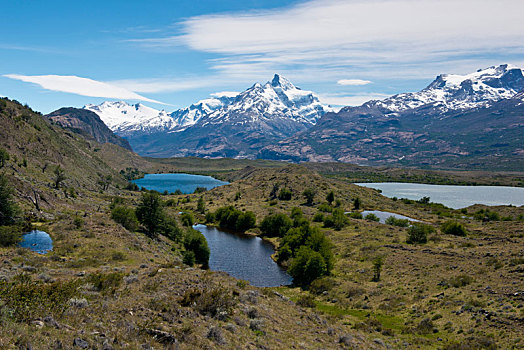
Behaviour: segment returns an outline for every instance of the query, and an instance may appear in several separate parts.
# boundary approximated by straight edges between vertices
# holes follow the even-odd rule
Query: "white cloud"
[[[204,78],[200,77],[196,77],[194,78],[188,78],[183,80],[166,78],[160,79],[130,79],[113,81],[109,82],[110,84],[137,92],[146,93],[173,92],[196,89],[211,86],[216,82],[217,78],[213,77]]]
[[[354,79],[340,79],[342,80],[338,80],[337,83],[338,85],[347,86],[359,86],[366,85],[372,83],[372,82],[368,80]]]
[[[222,92],[218,92],[210,94],[211,96],[216,97],[236,97],[241,92],[229,91],[220,91]]]
[[[77,76],[43,75],[29,76],[14,74],[6,74],[5,77],[39,85],[43,88],[49,90],[70,93],[85,96],[129,100],[138,100],[162,104],[166,104],[161,102],[142,96],[128,89],[111,84]]]
[[[366,102],[372,100],[378,100],[386,98],[390,96],[385,94],[377,93],[370,93],[368,94],[358,94],[354,95],[336,94],[319,94],[318,96],[321,102],[334,106],[357,106],[361,105]]]
[[[498,64],[520,57],[524,54],[524,22],[522,18],[524,4],[523,0],[500,0],[495,3],[491,0],[312,0],[294,6],[270,10],[198,16],[190,18],[179,24],[183,27],[182,34],[161,37],[133,40],[145,46],[166,47],[186,45],[192,49],[222,55],[219,59],[210,61],[211,67],[225,75],[234,72],[256,75],[268,75],[278,71],[290,76],[296,71],[304,72],[300,79],[314,76],[306,73],[310,69],[315,70],[317,80],[331,81],[342,75],[364,73],[369,77],[411,76],[427,78],[443,72],[466,72],[489,65]],[[470,60],[469,65],[463,70],[465,60]]]

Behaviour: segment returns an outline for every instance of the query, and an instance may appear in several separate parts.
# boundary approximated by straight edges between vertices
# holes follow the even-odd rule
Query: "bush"
[[[322,204],[318,205],[317,209],[322,212],[330,213],[334,210],[333,209],[328,203],[320,203]]]
[[[201,196],[198,201],[197,204],[197,211],[202,214],[206,213],[205,212],[205,202],[203,196]]]
[[[182,223],[182,225],[188,227],[192,227],[194,223],[194,218],[192,214],[188,212],[185,212],[181,214],[180,219]]]
[[[173,241],[178,242],[182,239],[183,235],[183,231],[178,225],[176,220],[172,217],[169,217],[165,216],[160,226],[159,230],[162,234],[168,238]]]
[[[466,236],[467,232],[466,229],[463,224],[459,223],[455,221],[448,221],[444,223],[443,223],[441,227],[441,231],[445,234],[449,234],[457,236]]]
[[[311,283],[309,287],[309,291],[314,294],[319,295],[323,293],[332,289],[335,285],[335,283],[332,278],[327,277],[323,277],[315,280]]]
[[[294,257],[288,270],[289,274],[293,277],[294,284],[303,287],[309,286],[315,279],[327,274],[327,266],[321,254],[306,246],[302,246],[298,251],[295,258]]]
[[[305,197],[306,201],[306,205],[312,205],[313,203],[316,192],[315,190],[311,188],[308,188],[304,190],[303,195]]]
[[[473,282],[473,278],[472,277],[468,275],[463,274],[461,275],[455,276],[451,278],[448,280],[448,284],[456,288],[462,287],[468,285]]]
[[[192,266],[195,264],[195,260],[196,261],[194,252],[188,250],[183,253],[183,263],[187,265]]]
[[[365,216],[365,218],[366,220],[371,221],[379,222],[380,220],[375,214],[371,213],[370,213]]]
[[[290,189],[286,188],[282,188],[279,193],[278,195],[278,199],[283,200],[291,200],[292,196],[292,192]]]
[[[207,212],[209,213],[206,213],[205,219],[206,223],[214,223],[215,221],[215,213],[211,212]]]
[[[350,217],[356,219],[363,219],[363,217],[361,213],[359,212],[352,212],[347,215]]]
[[[293,223],[291,219],[286,215],[282,213],[277,214],[269,215],[264,218],[260,224],[260,229],[264,236],[273,237],[283,237],[286,232],[292,227]]]
[[[119,272],[106,273],[108,274],[100,273],[95,273],[89,276],[88,280],[94,287],[98,291],[103,293],[114,294],[118,288],[121,284],[124,276],[124,273]]]
[[[219,316],[223,312],[230,314],[232,307],[236,304],[236,300],[233,297],[228,289],[221,286],[205,288],[203,290],[197,289],[191,289],[186,292],[180,302],[181,306],[190,306],[194,305],[195,308],[200,314],[215,317]]]
[[[300,296],[296,303],[299,306],[303,307],[312,308],[316,307],[315,299],[312,295],[308,294],[307,294]]]
[[[336,230],[341,230],[341,229],[349,224],[349,220],[344,213],[342,209],[336,208],[338,209],[334,209],[332,215],[328,216],[324,218],[324,226],[327,227],[332,227]]]
[[[333,191],[331,191],[327,194],[326,198],[327,202],[331,205],[331,203],[335,200],[335,196]]]
[[[184,245],[185,249],[194,253],[195,261],[196,263],[201,264],[204,269],[208,269],[210,251],[206,240],[203,234],[196,230],[189,228],[186,233],[184,241]]]
[[[161,201],[160,196],[158,192],[144,192],[142,195],[141,201],[136,210],[136,215],[140,223],[145,227],[147,235],[150,237],[156,237],[159,232],[159,229],[165,217],[163,210]]]
[[[413,225],[409,227],[408,232],[407,243],[411,244],[415,244],[419,243],[420,244],[427,243],[427,239],[428,235],[434,232],[435,230],[432,226],[425,224],[418,223],[414,223]]]
[[[355,210],[359,210],[362,204],[362,203],[359,197],[356,197],[353,201],[354,208]]]
[[[0,247],[5,247],[17,245],[18,243],[22,241],[22,234],[20,228],[17,226],[0,226]]]
[[[237,209],[232,206],[228,206],[219,208],[215,213],[215,221],[218,221],[220,227],[223,228],[233,230],[240,232],[244,232],[249,229],[255,227],[256,223],[256,218],[254,213],[250,211],[243,212]]]
[[[409,220],[407,219],[398,219],[393,216],[389,216],[385,221],[385,224],[401,227],[408,227],[409,225]]]
[[[196,187],[194,191],[194,194],[197,194],[202,193],[207,191],[207,188],[205,187]]]
[[[324,220],[324,214],[320,212],[317,212],[313,217],[312,221],[313,220],[315,222],[323,222]]]
[[[111,218],[116,222],[120,224],[128,230],[131,231],[137,231],[139,224],[134,210],[131,208],[119,205],[116,205],[111,211]]]
[[[494,221],[499,221],[500,217],[498,213],[493,211],[491,211],[488,209],[481,209],[474,213],[474,217],[476,220],[480,220],[485,222]]]

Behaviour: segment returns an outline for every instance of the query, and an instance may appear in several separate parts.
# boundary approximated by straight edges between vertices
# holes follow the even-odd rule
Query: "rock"
[[[59,329],[61,328],[58,322],[51,316],[46,316],[43,321],[49,327],[53,327]]]
[[[226,344],[226,342],[222,334],[222,332],[220,328],[218,327],[211,327],[208,332],[207,334],[207,338],[212,340],[216,342],[217,344],[222,345]]]
[[[46,283],[50,283],[54,281],[54,279],[50,276],[47,274],[43,273],[37,276],[39,277],[36,277]]]
[[[139,281],[137,280],[139,280],[137,275],[131,275],[124,277],[124,280],[126,284],[131,284],[137,282]]]
[[[84,271],[80,271],[82,272],[78,272],[76,275],[76,276],[81,277],[85,276],[86,274],[86,272]]]
[[[384,347],[386,346],[383,340],[379,338],[375,338],[377,339],[373,339],[373,342]]]
[[[75,338],[73,342],[73,346],[79,347],[83,349],[85,349],[89,348],[89,344],[86,340],[79,338]]]
[[[250,321],[250,329],[254,331],[261,331],[263,332],[262,328],[264,324],[263,320],[259,319],[254,319]]]
[[[259,313],[257,309],[253,308],[247,310],[246,314],[250,319],[254,319],[258,317],[259,317]]]
[[[32,321],[31,323],[38,328],[43,328],[44,326],[44,322],[43,322],[39,320],[34,320],[36,321]]]
[[[348,334],[346,335],[344,335],[339,338],[339,343],[347,346],[351,346],[353,343],[353,336],[352,336]]]
[[[224,327],[224,329],[225,329],[230,332],[233,333],[237,332],[235,331],[237,330],[235,325],[231,323],[227,323]]]
[[[148,268],[148,265],[146,264],[141,264],[140,267],[142,269]]]
[[[146,329],[146,333],[152,336],[159,342],[163,344],[173,344],[177,343],[177,339],[174,335],[164,331],[156,329]]]

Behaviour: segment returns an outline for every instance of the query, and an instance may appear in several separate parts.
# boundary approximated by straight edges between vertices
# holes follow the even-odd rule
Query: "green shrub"
[[[206,213],[205,219],[206,223],[214,223],[215,221],[215,213],[211,212],[207,212],[209,213]]]
[[[201,196],[198,201],[197,204],[197,211],[202,214],[206,213],[205,212],[205,202],[203,196]]]
[[[183,231],[178,225],[176,220],[172,217],[165,216],[163,219],[159,228],[159,232],[166,237],[173,241],[177,242],[181,241],[181,240],[183,236]]]
[[[332,227],[336,230],[341,230],[341,229],[349,224],[349,220],[345,214],[344,213],[342,209],[338,208],[337,208],[333,210],[332,215],[324,217],[324,227]]]
[[[150,237],[155,237],[159,234],[159,229],[165,217],[159,193],[157,192],[144,192],[142,195],[141,201],[136,210],[136,215],[140,223],[144,226],[146,230],[146,234]]]
[[[312,308],[316,307],[315,299],[312,295],[308,294],[304,294],[306,295],[301,295],[298,299],[296,303],[299,306],[303,307]]]
[[[312,205],[314,201],[314,198],[316,194],[316,192],[315,190],[311,188],[308,188],[304,190],[303,195],[305,197],[306,201],[306,205]]]
[[[317,206],[317,209],[322,212],[331,213],[333,210],[332,206],[327,203],[321,203],[321,204]]]
[[[309,287],[309,291],[314,294],[319,295],[323,293],[332,289],[335,285],[335,283],[333,279],[329,277],[323,277],[315,280],[311,283]]]
[[[427,238],[429,234],[435,232],[435,229],[431,226],[426,224],[418,223],[413,223],[413,225],[409,227],[408,232],[407,243],[412,244],[422,244],[427,243]]]
[[[116,222],[120,224],[128,230],[131,231],[137,231],[139,224],[134,210],[131,208],[119,205],[116,205],[111,211],[111,218]]]
[[[350,217],[356,219],[363,219],[363,217],[361,213],[359,212],[352,212],[347,215]]]
[[[306,246],[301,246],[296,255],[291,262],[288,271],[293,278],[293,283],[302,287],[307,287],[316,279],[327,274],[327,266],[321,254]]]
[[[194,218],[192,214],[188,212],[185,212],[181,214],[180,219],[182,223],[182,225],[188,227],[192,227],[194,223]]]
[[[283,200],[291,200],[292,196],[292,192],[290,189],[286,188],[282,188],[279,193],[278,195],[278,199]]]
[[[17,245],[18,243],[22,241],[22,235],[20,227],[16,226],[0,226],[0,247],[5,247]]]
[[[183,263],[187,265],[192,266],[194,265],[196,260],[195,257],[195,253],[192,251],[188,250],[183,252]]]
[[[207,188],[205,187],[196,187],[194,191],[194,194],[197,194],[202,193],[207,191]]]
[[[375,214],[371,213],[370,213],[365,216],[365,218],[366,220],[371,221],[379,222],[380,220]]]
[[[355,210],[359,210],[362,204],[362,202],[360,198],[358,197],[356,197],[353,201],[354,208]]]
[[[260,224],[260,229],[264,236],[273,237],[283,237],[286,232],[292,227],[293,223],[291,219],[286,215],[282,213],[275,214],[269,215],[264,218]]]
[[[73,220],[73,224],[76,229],[79,229],[83,227],[84,223],[84,219],[78,216],[74,216]]]
[[[393,216],[389,216],[385,221],[385,224],[401,227],[408,227],[409,225],[409,220],[407,219],[398,219]]]
[[[15,218],[18,212],[18,207],[12,199],[12,193],[13,191],[11,187],[8,183],[8,180],[6,176],[0,173],[0,226],[10,225],[15,222]]]
[[[474,213],[474,219],[486,222],[493,221],[498,221],[500,220],[500,216],[497,212],[491,211],[488,209],[481,209]]]
[[[4,313],[11,317],[17,321],[31,321],[37,318],[42,318],[49,315],[60,316],[64,313],[68,306],[68,301],[78,293],[78,284],[75,280],[66,282],[58,281],[51,283],[46,283],[34,281],[28,276],[20,275],[9,282],[0,282],[0,297]]]
[[[210,251],[206,240],[203,234],[198,231],[188,227],[184,240],[184,245],[185,249],[193,252],[195,257],[195,262],[202,265],[203,269],[208,269]]]
[[[333,191],[331,191],[327,194],[326,198],[327,202],[331,205],[331,203],[335,200],[335,196]]]
[[[445,234],[449,234],[457,236],[466,236],[467,232],[466,229],[463,224],[459,223],[455,221],[448,221],[444,223],[443,223],[441,227],[441,231]]]
[[[324,220],[324,214],[320,212],[317,212],[313,217],[312,221],[313,220],[315,222],[323,222]]]
[[[255,227],[256,223],[256,218],[254,213],[250,211],[243,212],[237,209],[232,206],[228,206],[219,208],[215,213],[215,221],[218,221],[220,227],[223,228],[233,230],[240,232],[244,232],[249,229]]]

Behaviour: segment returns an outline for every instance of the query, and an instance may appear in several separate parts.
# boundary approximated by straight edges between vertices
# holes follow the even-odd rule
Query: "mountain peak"
[[[274,87],[279,87],[283,89],[284,90],[296,89],[296,87],[287,79],[281,75],[279,74],[275,74],[270,84]]]

